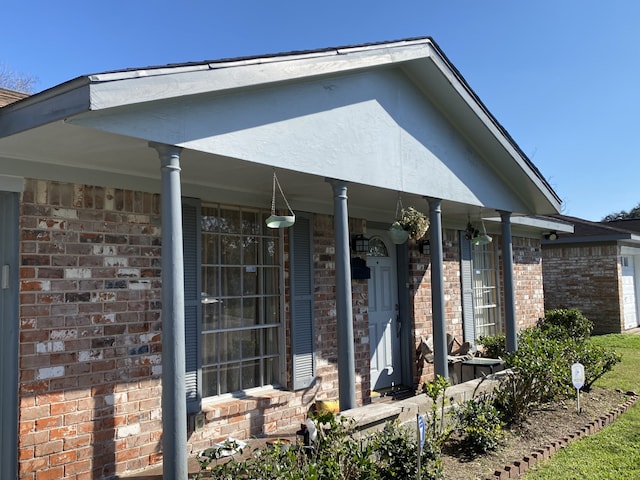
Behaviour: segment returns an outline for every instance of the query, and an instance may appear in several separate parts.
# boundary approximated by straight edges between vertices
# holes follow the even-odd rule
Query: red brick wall
[[[413,302],[415,348],[412,354],[414,365],[414,380],[419,390],[425,381],[433,380],[434,371],[433,364],[425,362],[419,356],[417,351],[422,337],[426,340],[433,335],[432,319],[431,276],[430,255],[420,255],[417,245],[411,245],[410,254],[411,290]],[[463,337],[462,320],[462,292],[460,274],[460,249],[458,237],[459,233],[455,230],[445,229],[443,233],[443,269],[446,331],[461,341]]]
[[[514,237],[512,242],[515,295],[516,328],[519,330],[526,327],[535,325],[538,319],[544,316],[544,292],[542,274],[542,253],[539,239],[535,239],[519,237]]]
[[[583,245],[545,245],[543,252],[543,271],[546,309],[563,308],[577,308],[594,323],[594,333],[620,333],[623,328],[623,316],[621,308],[621,293],[618,249],[616,245],[601,245],[597,246]]]
[[[20,359],[19,470],[21,479],[94,479],[153,463],[158,455],[161,422],[160,411],[160,238],[159,195],[42,181],[27,181],[22,199],[20,293]]]
[[[160,206],[159,195],[62,183],[28,180],[25,185],[21,214],[20,331],[20,478],[33,480],[37,478],[96,479],[146,467],[161,460],[161,337]],[[314,216],[315,327],[318,381],[309,389],[293,392],[267,390],[240,399],[221,400],[204,405],[205,428],[188,434],[191,452],[199,451],[231,435],[239,439],[295,426],[303,420],[314,400],[338,399],[337,346],[333,217],[326,215]],[[517,288],[527,288],[515,296],[518,313],[525,323],[538,317],[542,306],[537,243],[514,239]],[[362,405],[370,400],[367,280],[352,280],[357,402]],[[430,257],[419,254],[416,243],[410,244],[409,280],[416,347],[420,339],[431,335]],[[458,231],[444,230],[444,270],[447,329],[458,338],[462,338],[462,319]],[[419,361],[413,351],[416,385],[433,377],[433,366]],[[350,232],[364,232],[365,221],[351,219]]]

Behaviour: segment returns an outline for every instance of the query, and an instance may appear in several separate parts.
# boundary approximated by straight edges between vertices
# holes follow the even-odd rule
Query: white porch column
[[[330,179],[326,180],[332,185],[334,198],[334,227],[335,249],[336,291],[336,306],[338,345],[338,370],[340,410],[346,410],[356,407],[355,376],[355,365],[353,319],[352,292],[349,241],[347,200],[347,183],[339,180]]]
[[[445,303],[444,296],[443,253],[443,245],[441,211],[441,199],[433,198],[426,198],[430,209],[430,226],[431,278],[432,312],[433,341],[434,351],[434,370],[436,375],[449,379],[448,366],[446,332]]]
[[[517,350],[517,334],[515,312],[515,291],[513,271],[513,256],[511,226],[511,212],[499,211],[501,218],[502,248],[502,256],[504,291],[505,324],[506,342],[506,350],[509,352]]]
[[[181,148],[170,145],[150,143],[149,146],[157,150],[161,163],[162,189],[161,221],[162,235],[162,403],[163,447],[163,478],[179,480],[188,480],[186,395],[185,378],[184,274],[180,171],[180,158]]]

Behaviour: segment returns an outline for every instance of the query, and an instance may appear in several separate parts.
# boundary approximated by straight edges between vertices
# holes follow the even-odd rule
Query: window
[[[486,336],[494,336],[501,331],[498,285],[497,281],[498,275],[495,257],[495,244],[491,243],[486,245],[472,245],[471,283],[472,287],[475,337]]]
[[[209,397],[279,383],[281,348],[281,312],[280,291],[283,270],[278,230],[267,229],[264,222],[266,214],[258,210],[208,205],[201,208],[201,300],[202,306],[200,339],[202,387],[201,397]]]

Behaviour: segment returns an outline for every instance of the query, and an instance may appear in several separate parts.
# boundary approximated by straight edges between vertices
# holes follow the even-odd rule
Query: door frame
[[[407,242],[399,245],[393,244],[387,235],[381,235],[387,231],[388,225],[383,226],[373,225],[369,224],[368,236],[380,235],[384,239],[389,249],[395,265],[397,292],[397,298],[399,309],[398,315],[400,322],[400,353],[399,357],[401,374],[400,376],[402,385],[409,387],[414,386],[414,370],[412,367],[412,353],[415,349],[414,340],[412,334],[413,327],[412,322],[413,316],[411,310],[410,292],[408,288],[409,282],[409,250]]]
[[[626,268],[624,264],[626,261],[631,263],[629,270],[632,274],[633,282],[633,289],[634,301],[633,306],[635,315],[635,321],[633,326],[627,328],[626,315],[626,310],[624,300],[624,286],[622,285],[621,297],[622,303],[622,331],[640,327],[640,311],[638,307],[639,301],[638,288],[639,290],[638,273],[639,267],[638,256],[630,254],[622,254],[620,259],[621,263],[621,268],[620,272],[622,284],[623,270]]]

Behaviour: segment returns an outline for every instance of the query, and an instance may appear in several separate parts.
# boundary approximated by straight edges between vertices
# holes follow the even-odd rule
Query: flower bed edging
[[[549,458],[556,452],[570,443],[595,433],[614,422],[620,415],[635,404],[638,398],[637,394],[633,392],[625,392],[631,397],[619,407],[591,422],[581,429],[559,440],[544,446],[519,460],[505,466],[501,469],[495,471],[493,475],[488,476],[485,480],[494,480],[517,479],[536,463]]]

